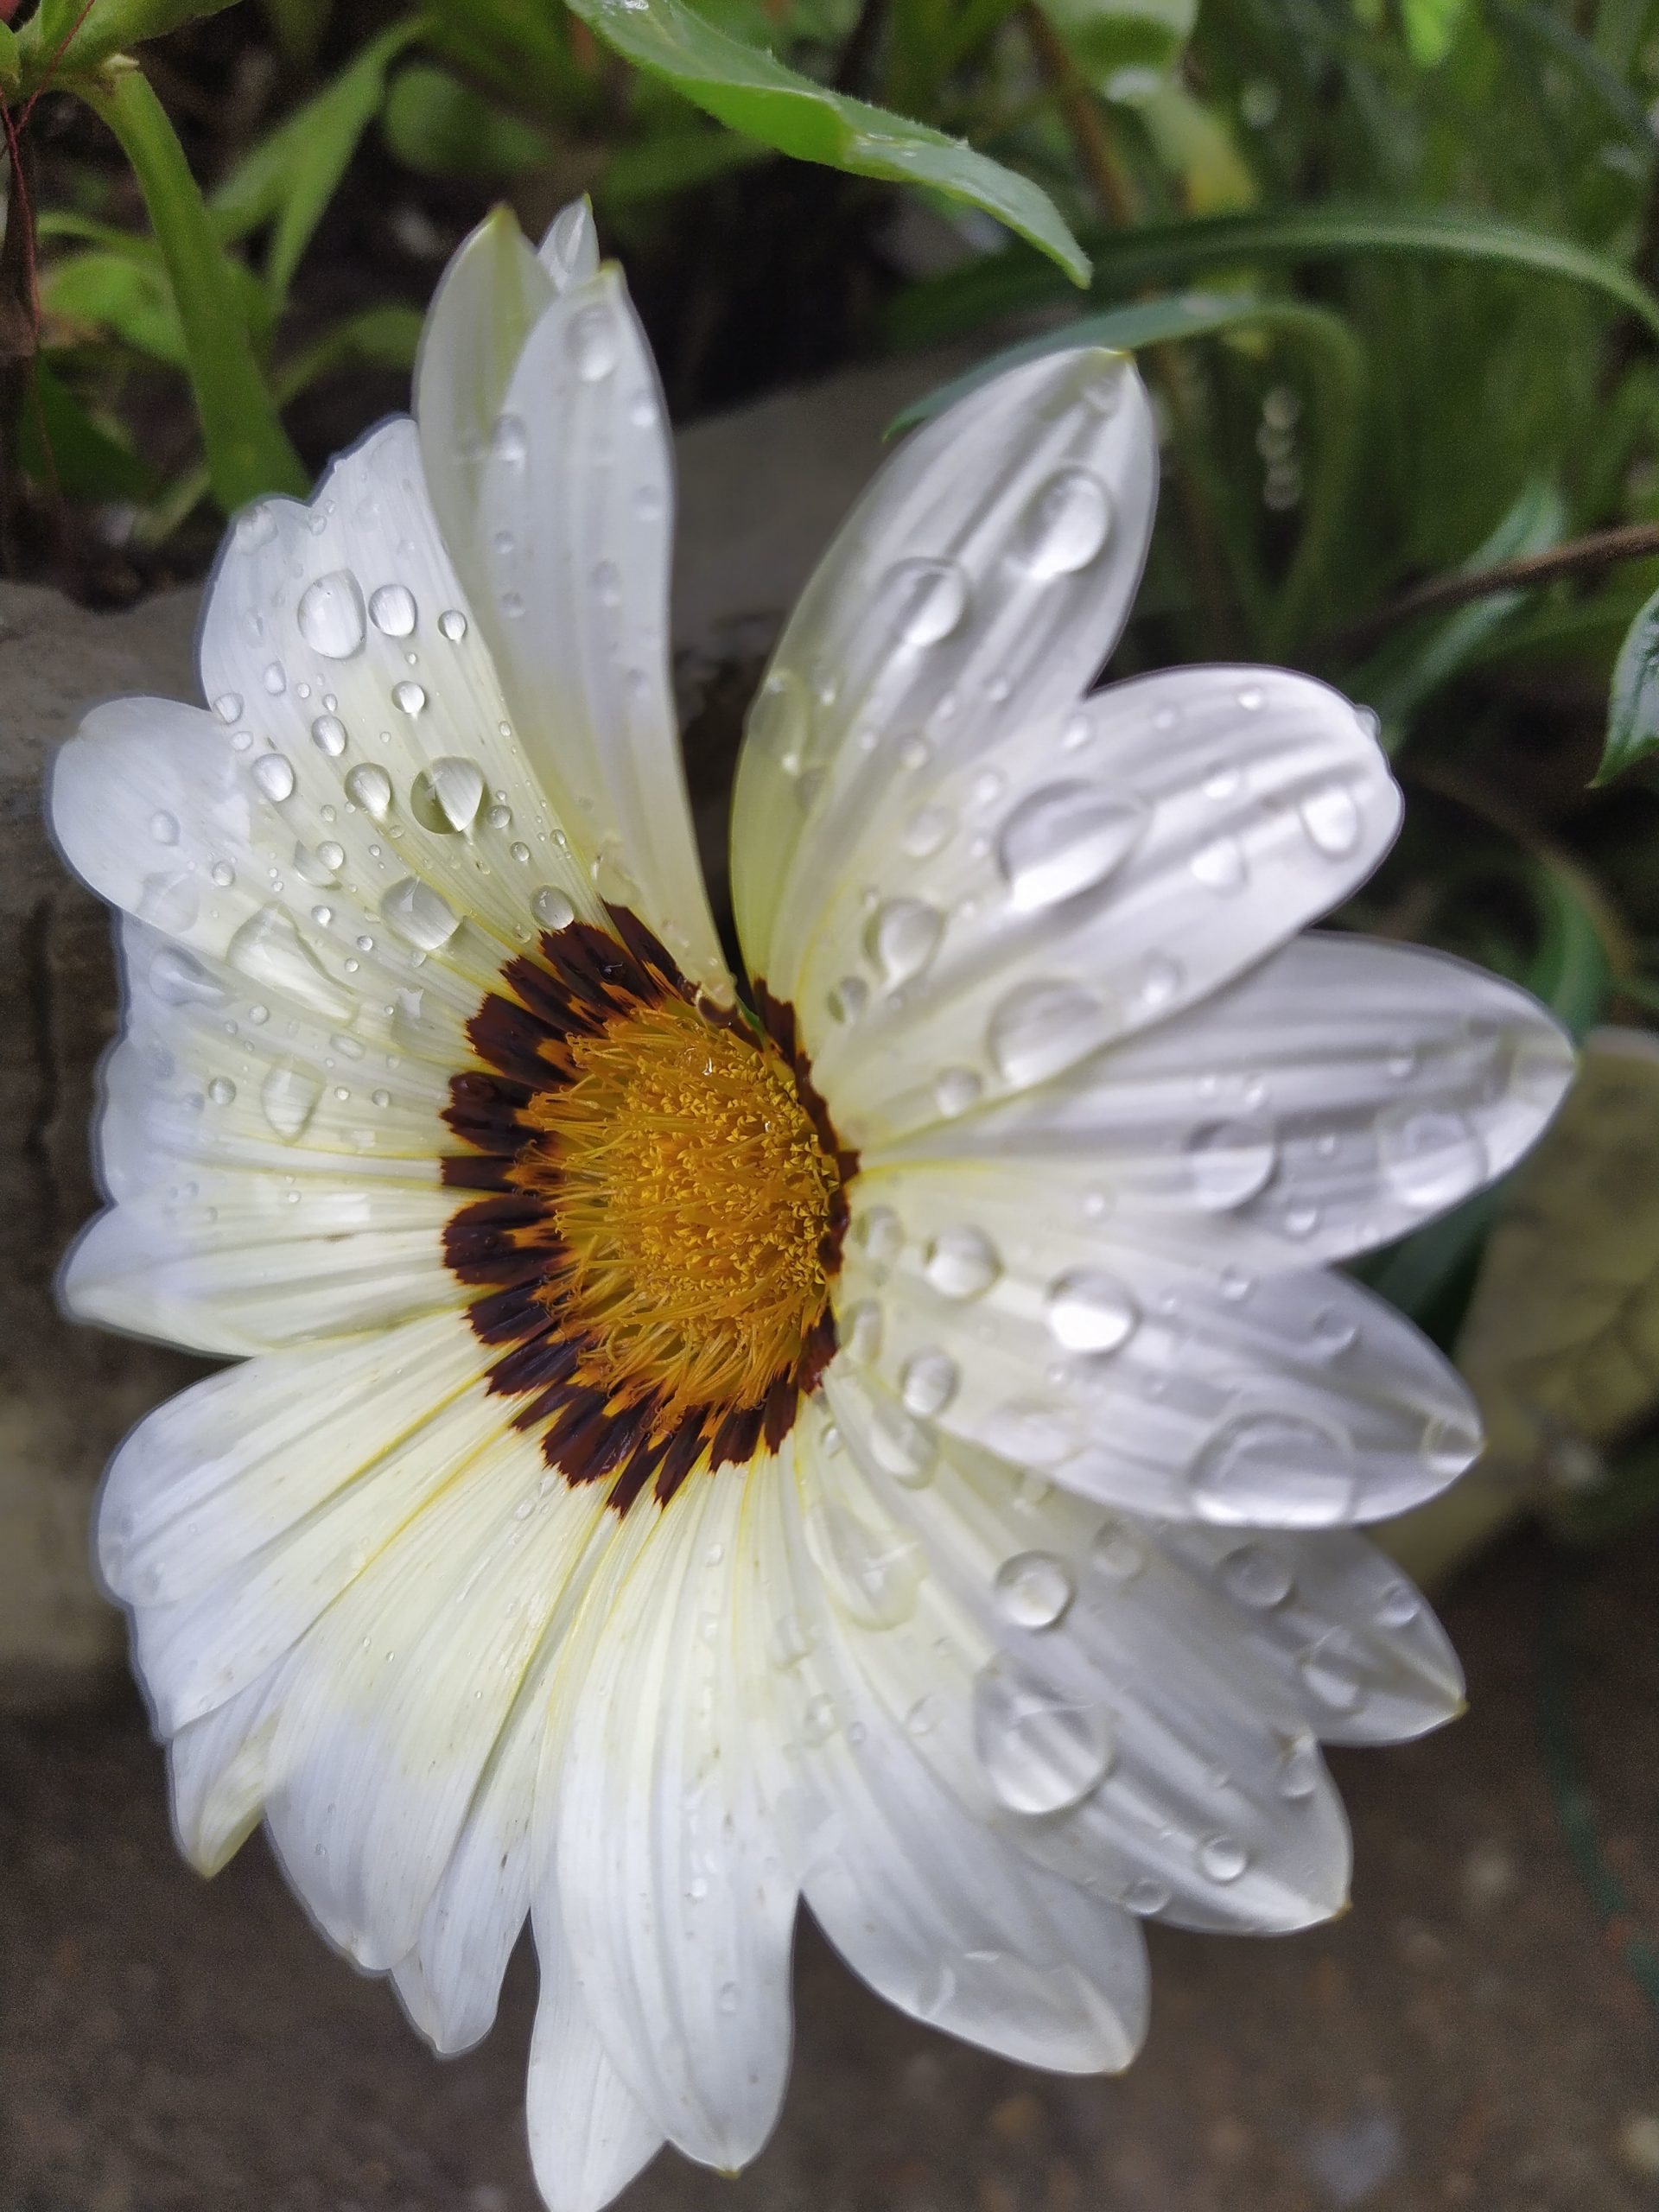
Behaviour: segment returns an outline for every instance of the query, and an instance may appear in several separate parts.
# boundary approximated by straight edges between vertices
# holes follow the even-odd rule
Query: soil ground
[[[1659,1702],[1651,1627],[1659,1592],[1659,1545],[1638,1540],[1571,1573],[1523,1536],[1463,1580],[1444,1610],[1470,1669],[1470,1714],[1425,1744],[1338,1759],[1357,1837],[1355,1910],[1329,1929],[1263,1944],[1154,1931],[1154,2021],[1145,2056],[1122,2080],[1054,2080],[992,2059],[893,2013],[856,1983],[809,1925],[798,1944],[798,2051],[784,2118],[766,2152],[734,2182],[664,2154],[623,2201],[635,2212],[1320,2212],[1363,2205],[1371,2212],[1637,2212],[1659,2204],[1659,2027],[1618,1946],[1659,1917]],[[0,1732],[0,2212],[534,2212],[519,2112],[534,1966],[517,1957],[494,2034],[474,2053],[439,2064],[404,2027],[391,1994],[323,1948],[257,1840],[211,1885],[175,1857],[163,1806],[162,1766],[133,1699],[103,1710]],[[1632,1918],[1607,1936],[1573,1862],[1540,1736],[1540,1685],[1569,1697],[1574,1784],[1595,1817],[1602,1873],[1624,1891]],[[1554,1658],[1545,1624],[1565,1591],[1568,1628]]]

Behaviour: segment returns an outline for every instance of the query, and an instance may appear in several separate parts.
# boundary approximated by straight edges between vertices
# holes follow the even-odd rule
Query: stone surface
[[[1562,1577],[1535,1540],[1514,1540],[1455,1592],[1446,1616],[1470,1669],[1471,1713],[1422,1745],[1338,1758],[1357,1840],[1353,1911],[1301,1937],[1256,1942],[1154,1932],[1154,2027],[1143,2057],[1120,2080],[1047,2078],[1001,2062],[897,2015],[853,1980],[809,1926],[798,1942],[796,2064],[777,2135],[735,2183],[664,2153],[622,2199],[622,2212],[1649,2212],[1659,2196],[1659,2088],[1655,2024],[1575,1873],[1541,1751],[1538,1694],[1549,1585]],[[404,2025],[386,1986],[358,1975],[312,1932],[257,1839],[210,1885],[177,1859],[166,1826],[162,1762],[129,1696],[102,1712],[0,1730],[0,2205],[7,2212],[536,2212],[520,2116],[534,1969],[521,1952],[493,2034],[472,2054],[437,2063]],[[1642,1927],[1659,1915],[1659,1715],[1652,1662],[1659,1552],[1631,1545],[1575,1578],[1570,1694],[1578,1770],[1610,1868]]]

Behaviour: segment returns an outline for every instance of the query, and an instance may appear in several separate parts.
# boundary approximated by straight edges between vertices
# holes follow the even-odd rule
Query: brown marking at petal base
[[[856,1154],[840,1146],[800,1046],[792,1008],[757,985],[760,1026],[699,999],[657,938],[630,912],[609,909],[610,930],[582,922],[542,936],[535,953],[512,960],[467,1026],[480,1066],[455,1075],[444,1117],[466,1149],[443,1159],[443,1182],[470,1195],[445,1230],[446,1262],[476,1294],[467,1312],[477,1335],[499,1352],[489,1370],[490,1390],[520,1400],[512,1425],[539,1433],[544,1459],[570,1483],[607,1482],[608,1503],[622,1513],[648,1488],[664,1504],[691,1473],[779,1449],[836,1349],[828,1284],[840,1263]]]

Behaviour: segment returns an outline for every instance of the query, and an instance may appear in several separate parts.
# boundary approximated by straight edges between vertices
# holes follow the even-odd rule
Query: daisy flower
[[[119,911],[126,1012],[105,1070],[99,1152],[109,1200],[67,1263],[66,1298],[86,1318],[239,1359],[142,1421],[110,1468],[96,1537],[168,1757],[180,1843],[211,1872],[260,1820],[314,1919],[447,2051],[481,2037],[527,1915],[541,1967],[527,2104],[537,2177],[555,2212],[600,2207],[667,2140],[722,2169],[753,2157],[775,2121],[789,2063],[791,1933],[801,1898],[855,1970],[902,2009],[1020,2062],[1078,2073],[1124,2066],[1146,2027],[1145,1918],[1219,1931],[1295,1929],[1342,1907],[1349,1839],[1319,1745],[1408,1738],[1456,1710],[1457,1663],[1421,1600],[1352,1527],[1416,1503],[1461,1471],[1479,1442],[1468,1392],[1404,1320],[1328,1265],[1409,1230],[1510,1167],[1562,1094],[1570,1047],[1535,1003],[1495,978],[1421,950],[1300,931],[1363,880],[1395,834],[1401,801],[1366,719],[1326,686],[1275,669],[1191,667],[1090,690],[1131,605],[1154,518],[1157,448],[1146,392],[1122,357],[1060,350],[988,382],[902,446],[853,513],[786,628],[752,715],[735,792],[731,863],[746,982],[730,970],[698,871],[669,686],[670,444],[652,359],[581,206],[535,251],[497,214],[457,254],[429,313],[414,405],[334,465],[308,506],[272,499],[239,518],[208,590],[200,648],[207,708],[130,699],[96,709],[58,760],[52,816],[70,863]]]

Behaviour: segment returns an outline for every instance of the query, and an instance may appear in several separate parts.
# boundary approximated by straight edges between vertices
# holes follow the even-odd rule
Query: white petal
[[[848,1141],[861,1152],[906,1135],[981,1100],[992,1103],[1035,1090],[1113,1041],[1168,1020],[1257,963],[1365,879],[1395,834],[1401,803],[1381,752],[1346,699],[1310,679],[1274,670],[1185,668],[1114,685],[1066,716],[1004,725],[996,745],[966,766],[942,758],[838,854],[836,876],[817,893],[810,941],[785,995],[794,998],[818,1083]]]
[[[669,676],[668,585],[672,523],[671,458],[655,367],[615,267],[582,276],[588,251],[576,240],[565,287],[536,314],[532,257],[493,219],[458,261],[435,308],[424,344],[416,401],[422,444],[443,529],[540,778],[569,824],[603,896],[636,910],[694,982],[725,1001],[732,990],[697,863]]]
[[[816,1402],[805,1422],[803,1536],[849,1637],[856,1635],[867,1681],[938,1780],[965,1808],[1033,1861],[1100,1899],[1191,1925],[1264,1930],[1300,1927],[1338,1910],[1346,1889],[1346,1824],[1284,1674],[1217,1590],[1163,1557],[1129,1516],[1108,1518],[1067,1494],[956,1446],[942,1450],[923,1483],[887,1471],[859,1399],[839,1387],[832,1368],[827,1394],[842,1446],[831,1451]],[[816,1674],[817,1657],[809,1646],[791,1669],[807,1739],[850,1722]]]
[[[972,777],[999,739],[1045,724],[1076,702],[1112,647],[1133,598],[1150,536],[1158,460],[1149,404],[1135,371],[1116,355],[1080,351],[1048,356],[996,378],[908,439],[859,504],[809,586],[781,641],[752,720],[739,770],[733,826],[734,898],[748,969],[779,996],[799,1000],[808,946],[850,870],[861,886],[872,879],[866,855],[878,851],[887,871],[899,869],[901,831],[942,779]]]
[[[544,1929],[540,1942],[541,1984],[530,2058],[527,2109],[531,2155],[537,2185],[550,2212],[598,2212],[639,2172],[664,2139],[607,2056],[556,1930]]]
[[[613,2064],[657,2127],[694,2158],[730,2170],[753,2156],[773,2125],[786,2076],[790,2044],[789,1946],[798,1891],[782,1865],[772,1821],[758,1782],[751,1670],[754,1634],[733,1602],[738,1548],[752,1541],[742,1511],[748,1471],[732,1467],[690,1481],[658,1520],[628,1534],[638,1551],[625,1582],[589,1599],[586,1656],[561,1673],[556,1738],[550,1738],[548,1818],[556,1824],[558,1916],[582,1999]]]
[[[212,1876],[226,1865],[260,1819],[273,1777],[271,1756],[279,1722],[285,1678],[280,1663],[213,1711],[181,1727],[168,1745],[175,1839],[182,1853],[201,1874]]]
[[[1078,1211],[1068,1227],[1035,1177],[1027,1190],[1007,1168],[982,1179],[967,1166],[938,1165],[861,1175],[836,1309],[844,1357],[831,1382],[867,1399],[866,1418],[894,1465],[925,1456],[936,1431],[989,1451],[1092,1497],[1146,1513],[1232,1525],[1331,1527],[1393,1515],[1440,1490],[1470,1463],[1479,1446],[1478,1419],[1466,1387],[1442,1357],[1398,1313],[1339,1276],[1246,1272],[1226,1238]]]
[[[843,1625],[825,1599],[821,1577],[806,1552],[794,1503],[767,1494],[766,1582],[772,1605],[793,1637],[771,1656],[789,1662],[778,1706],[788,1733],[779,1772],[794,1777],[779,1789],[780,1827],[798,1864],[805,1897],[826,1933],[856,1971],[893,2004],[936,2025],[1023,2063],[1075,2072],[1116,2070],[1129,2062],[1145,2031],[1148,1983],[1143,1946],[1132,1915],[1039,1869],[944,1786],[865,1676],[863,1662],[880,1667],[870,1642]]]
[[[410,1519],[327,1611],[297,1654],[272,1759],[278,1778],[265,1808],[273,1840],[290,1879],[328,1935],[367,1967],[393,1967],[410,1949],[459,1839],[490,1755],[522,1695],[535,1698],[534,1675],[579,1601],[591,1560],[617,1528],[598,1485],[576,1491],[547,1471],[536,1440],[511,1431],[454,1468],[447,1487]]]
[[[1081,1209],[1237,1230],[1230,1264],[1268,1268],[1344,1256],[1402,1235],[1510,1170],[1537,1136],[1571,1080],[1572,1043],[1535,1000],[1486,972],[1426,950],[1318,933],[1301,938],[1227,988],[1177,1018],[1085,1058],[1046,1084],[866,1157],[866,1166],[906,1156],[971,1161],[992,1173],[1006,1194],[1069,1229]]]

